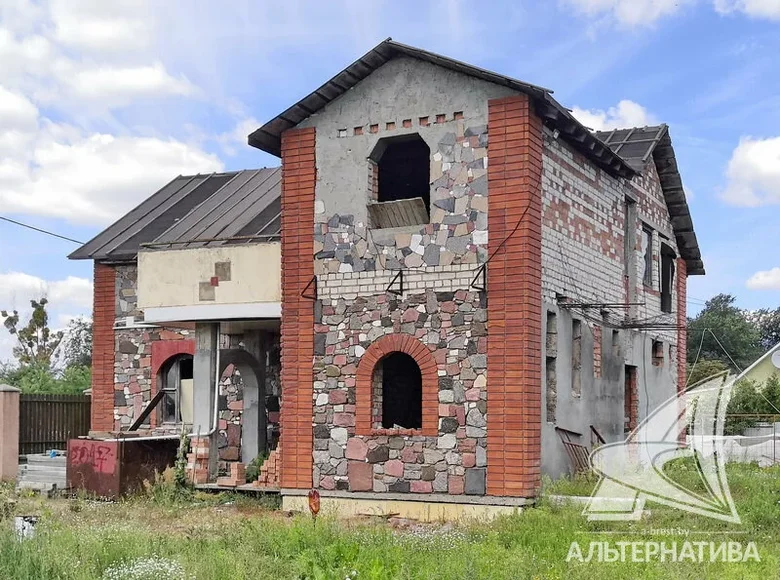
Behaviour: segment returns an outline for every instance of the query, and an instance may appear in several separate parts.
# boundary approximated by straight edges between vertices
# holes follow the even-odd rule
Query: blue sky
[[[492,3],[443,0],[424,3],[405,1],[261,2],[238,0],[232,3],[124,0],[0,0],[0,214],[81,240],[88,239],[177,174],[275,165],[279,161],[245,145],[247,133],[303,96],[386,37],[443,54],[549,88],[589,126],[596,129],[664,122],[669,123],[708,275],[689,279],[690,310],[718,292],[734,293],[744,308],[775,307],[780,303],[780,254],[777,250],[780,199],[780,0],[563,0]],[[0,307],[23,309],[33,295],[48,293],[56,326],[71,317],[91,312],[91,263],[66,260],[74,245],[0,222]],[[0,337],[0,360],[8,358],[10,341]]]

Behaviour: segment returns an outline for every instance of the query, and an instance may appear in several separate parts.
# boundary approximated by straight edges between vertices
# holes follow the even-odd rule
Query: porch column
[[[15,481],[18,474],[19,440],[19,412],[20,390],[5,384],[0,384],[0,481]]]
[[[242,419],[241,459],[243,463],[248,463],[258,455],[267,452],[267,425],[265,403],[265,382],[267,355],[266,357],[268,337],[266,331],[254,331],[244,335],[244,342],[246,351],[258,360],[258,367],[248,376],[242,376],[243,386],[243,399],[244,403]]]
[[[218,455],[216,440],[216,432],[206,435],[213,429],[215,398],[215,384],[217,368],[216,360],[218,348],[218,323],[195,323],[196,344],[193,365],[193,432],[196,436],[200,432],[201,437],[193,437],[193,452],[200,465],[201,469],[207,468],[207,480],[211,479],[216,475]],[[206,483],[201,481],[206,474],[199,474],[197,467],[194,479],[195,483]]]

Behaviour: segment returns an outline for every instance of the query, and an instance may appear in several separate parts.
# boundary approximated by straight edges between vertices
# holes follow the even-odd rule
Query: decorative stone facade
[[[315,324],[314,441],[314,484],[324,489],[341,489],[353,491],[386,491],[419,493],[484,494],[485,480],[487,401],[486,380],[486,311],[479,292],[463,290],[452,292],[427,292],[396,297],[386,294],[346,299],[334,299],[322,305],[322,322]],[[437,397],[431,401],[423,400],[423,428],[418,435],[413,429],[396,434],[391,430],[379,430],[372,434],[359,434],[356,401],[357,370],[367,350],[380,339],[392,335],[409,338],[424,346],[431,354],[436,365]],[[435,417],[433,433],[424,435],[426,416]]]
[[[359,272],[377,270],[393,270],[481,263],[486,259],[487,237],[487,147],[488,135],[486,125],[467,126],[463,119],[441,120],[453,130],[446,133],[432,146],[431,169],[431,202],[430,223],[421,226],[387,230],[372,230],[367,223],[356,221],[353,214],[328,214],[326,204],[322,199],[315,203],[315,270],[317,274]],[[367,187],[366,202],[372,192]]]

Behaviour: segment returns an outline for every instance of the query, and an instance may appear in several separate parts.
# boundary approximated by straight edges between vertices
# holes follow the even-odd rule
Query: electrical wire
[[[71,242],[81,245],[85,244],[84,242],[43,229],[24,223],[2,216],[0,216],[0,220],[1,220],[26,228],[54,237]]]

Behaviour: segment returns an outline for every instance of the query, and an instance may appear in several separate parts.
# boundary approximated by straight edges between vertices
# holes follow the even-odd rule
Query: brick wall
[[[489,122],[488,178],[489,200],[489,256],[495,254],[488,267],[488,457],[487,492],[491,495],[532,496],[540,481],[541,439],[541,291],[542,281],[541,260],[542,238],[541,210],[542,134],[541,121],[533,112],[527,95],[490,100],[488,104]]]
[[[114,335],[115,299],[115,271],[113,267],[96,262],[94,268],[93,336],[91,429],[95,431],[111,431],[114,427]]]
[[[280,442],[281,468],[281,486],[285,488],[310,488],[312,484],[312,456],[313,448],[312,415],[313,370],[312,366],[314,322],[313,310],[314,303],[301,295],[314,274],[313,262],[314,244],[312,229],[314,222],[314,208],[316,173],[315,152],[315,129],[308,128],[287,130],[282,137],[282,320],[281,327],[282,379],[281,436]]]

